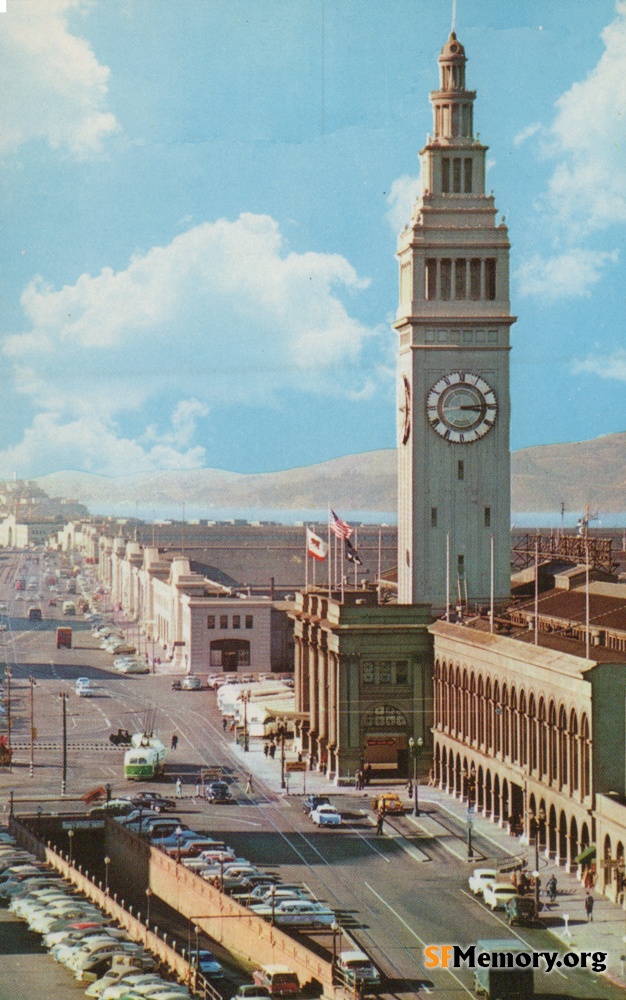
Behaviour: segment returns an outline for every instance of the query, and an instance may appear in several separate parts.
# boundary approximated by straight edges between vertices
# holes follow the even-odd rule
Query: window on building
[[[458,460],[457,465],[457,479],[460,481],[464,480],[464,460]]]
[[[221,615],[220,618],[220,629],[227,629],[228,627],[228,616],[226,615]]]
[[[456,156],[453,160],[453,193],[461,193],[461,158],[456,158]]]
[[[436,507],[431,507],[431,527],[437,528],[438,512]]]
[[[251,615],[246,615],[245,618],[245,628],[247,629],[251,629],[254,627],[254,623],[253,616]]]
[[[445,301],[451,300],[452,272],[452,263],[451,259],[445,258],[440,261],[440,298]]]
[[[471,158],[465,158],[464,163],[464,193],[471,193],[473,189],[473,159]]]
[[[239,615],[233,615],[232,618],[232,629],[240,629],[241,623],[241,616]]]
[[[461,258],[456,260],[455,271],[455,299],[462,300],[466,298],[467,294],[467,263],[466,259]]]
[[[363,683],[367,685],[405,685],[409,683],[409,668],[408,661],[404,660],[395,661],[387,660],[377,661],[364,661],[362,665],[362,671]]]
[[[425,294],[427,300],[433,300],[436,298],[437,288],[437,259],[429,258],[426,259],[425,272]]]
[[[449,157],[442,157],[442,192],[447,194],[450,190],[450,161]]]
[[[484,509],[484,526],[488,528],[491,527],[491,509],[488,505]]]
[[[489,258],[485,260],[485,298],[488,300],[495,300],[496,296],[496,260],[493,258]]]
[[[207,628],[210,629],[215,629],[216,619],[215,620],[215,615],[208,615],[207,618]]]
[[[479,301],[481,297],[481,259],[473,258],[470,262],[470,299],[474,301]]]
[[[463,578],[465,570],[464,563],[464,555],[458,555],[457,560],[457,570],[459,578]]]

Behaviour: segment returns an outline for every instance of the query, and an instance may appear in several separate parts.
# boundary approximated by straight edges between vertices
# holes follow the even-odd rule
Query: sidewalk
[[[593,922],[588,923],[584,909],[585,890],[578,879],[553,862],[540,855],[539,861],[542,887],[553,873],[558,881],[557,903],[550,904],[542,892],[543,916],[548,931],[555,937],[555,948],[562,952],[569,951],[608,952],[606,975],[614,984],[626,989],[626,974],[620,957],[626,954],[626,911],[594,891]],[[420,786],[419,805],[426,815],[418,817],[406,816],[418,831],[445,838],[447,847],[458,860],[466,861],[468,875],[485,861],[491,863],[512,856],[527,857],[530,871],[535,867],[534,848],[522,843],[522,838],[510,836],[506,830],[477,814],[472,819],[474,840],[487,841],[491,852],[475,850],[475,860],[467,863],[467,849],[463,838],[454,836],[437,823],[434,807],[458,821],[464,830],[467,822],[467,804],[438,789]],[[230,746],[244,773],[250,772],[255,779],[276,795],[297,796],[308,793],[355,797],[362,794],[365,808],[369,808],[369,799],[381,788],[375,784],[360,794],[352,787],[337,787],[316,771],[285,774],[288,789],[281,789],[281,771],[280,748],[273,759],[264,755],[262,745],[254,739],[248,752],[233,742]],[[403,781],[394,786],[403,799],[407,798]],[[285,755],[285,761],[296,759],[296,755],[289,750]],[[508,928],[502,936],[509,936]]]

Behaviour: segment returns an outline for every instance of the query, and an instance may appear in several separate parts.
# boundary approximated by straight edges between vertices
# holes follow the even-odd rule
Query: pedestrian
[[[406,789],[407,796],[412,799],[413,789],[413,784],[411,779],[408,779]]]
[[[379,835],[383,835],[384,820],[385,816],[384,809],[378,809],[377,817],[376,834]]]
[[[585,874],[584,881],[584,886],[586,890],[592,889],[594,884],[594,878],[592,868],[588,867]]]
[[[201,783],[199,778],[196,782],[195,789],[195,796],[196,798],[200,798],[201,794]]]
[[[171,738],[171,747],[172,751],[177,749],[178,741],[178,736],[174,733]]]
[[[271,742],[269,748],[269,755],[272,760],[275,758],[276,748],[276,744],[273,742]]]
[[[356,774],[356,790],[362,790],[364,786],[364,779],[362,770],[359,769]]]
[[[269,755],[269,745],[266,741],[266,743],[264,743],[264,753],[265,757],[268,757]]]
[[[247,781],[245,791],[248,794],[252,792],[252,775],[250,772],[247,777]]]
[[[223,732],[225,733],[227,729],[228,723],[228,721],[226,717],[223,717],[222,724],[223,728]]]
[[[429,775],[428,786],[431,787],[435,787],[436,783],[435,778],[435,773],[433,768],[431,767],[429,771]]]
[[[556,901],[557,891],[557,879],[553,874],[548,881],[546,886],[550,902],[553,903]]]
[[[364,780],[365,786],[369,786],[371,780],[372,774],[372,767],[369,762],[365,765],[364,772]]]
[[[590,892],[588,891],[585,897],[584,904],[588,922],[593,922],[593,917],[594,899]]]
[[[176,798],[178,799],[182,798],[182,783],[180,777],[176,779]]]

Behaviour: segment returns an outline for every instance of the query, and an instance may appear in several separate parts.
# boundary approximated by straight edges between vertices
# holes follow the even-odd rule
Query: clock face
[[[426,404],[428,418],[432,427],[442,437],[450,442],[464,444],[474,442],[486,435],[494,425],[497,412],[497,403],[494,391],[480,376],[467,372],[453,372],[438,380],[428,394]]]
[[[406,444],[410,436],[411,424],[411,389],[409,381],[406,375],[403,374],[399,392],[399,425],[400,439],[402,444]]]

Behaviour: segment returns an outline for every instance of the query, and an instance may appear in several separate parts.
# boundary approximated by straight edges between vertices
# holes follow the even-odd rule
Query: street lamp
[[[280,723],[277,727],[276,734],[280,741],[281,751],[281,789],[286,789],[285,772],[285,747],[286,727],[284,723]]]
[[[247,709],[251,694],[250,690],[242,692],[241,697],[243,705],[243,748],[245,752],[249,751],[249,739],[248,728]]]
[[[332,970],[334,971],[336,965],[337,957],[337,932],[340,931],[340,925],[336,920],[332,922],[331,928],[333,937],[332,938],[332,946],[333,950],[332,957]]]
[[[419,808],[418,790],[417,759],[423,746],[423,739],[421,736],[416,740],[411,736],[408,741],[409,748],[413,761],[413,776],[414,798],[414,808],[413,813],[416,817],[420,815]]]
[[[177,840],[177,864],[180,865],[181,861],[181,847],[182,827],[178,826],[175,832]]]
[[[105,893],[108,894],[109,890],[109,866],[111,862],[111,858],[108,856],[104,856],[105,874]]]
[[[199,968],[199,939],[200,927],[195,923],[194,927],[196,942],[196,968]]]
[[[107,804],[111,801],[111,797],[112,787],[110,783],[106,783],[105,785],[106,799]]]
[[[147,916],[146,923],[149,928],[150,921],[150,903],[152,892],[151,887],[146,887],[145,894],[147,898]]]
[[[274,926],[275,922],[275,885],[272,885],[270,890],[271,906],[271,926]]]
[[[68,830],[69,848],[69,855],[68,853],[69,864],[72,865],[72,849],[73,845],[74,829]]]

